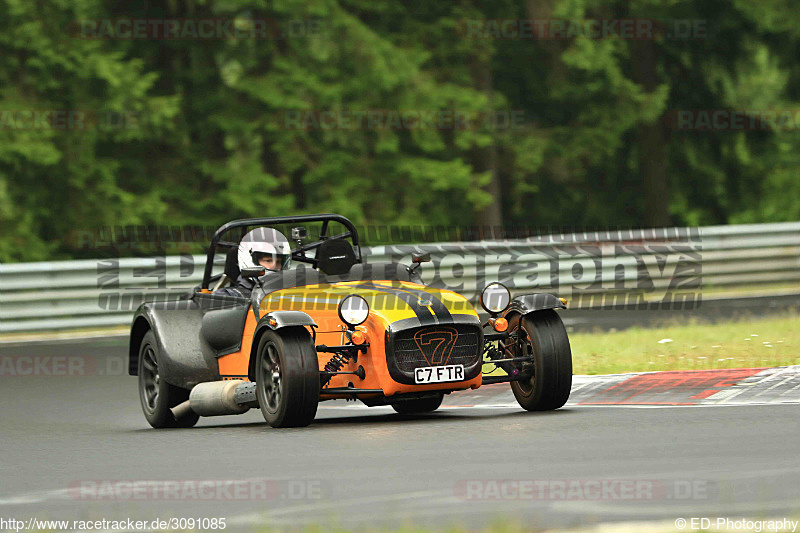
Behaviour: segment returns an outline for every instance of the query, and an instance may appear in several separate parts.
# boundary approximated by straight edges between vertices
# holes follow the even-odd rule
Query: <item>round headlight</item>
[[[480,301],[482,307],[489,313],[499,313],[505,310],[510,305],[511,297],[509,289],[502,284],[494,281],[485,287],[481,294]]]
[[[351,326],[356,326],[361,324],[369,317],[369,306],[367,302],[363,297],[356,295],[349,295],[342,300],[339,305],[338,310],[339,317],[346,323]]]

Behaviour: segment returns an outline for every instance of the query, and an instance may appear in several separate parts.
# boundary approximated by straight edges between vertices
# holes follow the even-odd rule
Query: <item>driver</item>
[[[254,229],[244,236],[238,248],[238,265],[240,270],[246,268],[263,267],[267,269],[267,274],[280,271],[288,268],[291,260],[291,248],[289,242],[283,234],[271,228],[262,227]],[[236,296],[249,297],[255,285],[255,280],[238,276],[235,287],[221,289],[216,293]]]

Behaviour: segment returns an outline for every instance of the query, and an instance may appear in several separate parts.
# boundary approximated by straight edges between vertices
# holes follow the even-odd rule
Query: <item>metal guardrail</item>
[[[800,222],[766,224],[557,234],[520,240],[362,247],[365,262],[400,261],[408,264],[413,250],[431,251],[433,262],[422,265],[420,271],[425,282],[460,292],[475,302],[482,286],[497,279],[509,285],[514,293],[533,291],[553,292],[571,298],[582,296],[634,295],[652,302],[671,294],[697,295],[710,287],[735,288],[760,284],[796,284],[800,293]],[[200,283],[206,256],[179,256],[7,264],[0,264],[0,332],[12,332],[129,325],[134,310],[143,301],[161,300],[185,292]],[[220,264],[215,266],[215,273],[223,270]]]

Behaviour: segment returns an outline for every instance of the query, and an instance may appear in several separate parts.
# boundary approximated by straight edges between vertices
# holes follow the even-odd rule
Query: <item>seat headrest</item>
[[[316,256],[318,269],[323,273],[327,275],[343,275],[348,273],[353,265],[357,262],[352,245],[344,239],[331,239],[323,242],[317,249]]]
[[[224,271],[225,275],[232,281],[236,281],[240,274],[240,270],[238,264],[238,248],[233,248],[229,249],[226,255],[226,259]]]

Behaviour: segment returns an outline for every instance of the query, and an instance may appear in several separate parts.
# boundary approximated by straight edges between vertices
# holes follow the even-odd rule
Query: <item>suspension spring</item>
[[[487,346],[485,349],[485,353],[488,357],[491,363],[505,371],[508,375],[513,377],[517,376],[520,372],[516,365],[513,364],[509,361],[502,361],[508,358],[510,350],[501,340],[500,344],[503,349],[502,351],[494,346]],[[510,356],[510,358],[513,358],[513,352]],[[495,362],[494,360],[500,360]]]
[[[330,360],[325,364],[324,369],[320,376],[321,383],[321,387],[323,387],[328,383],[335,373],[339,372],[344,365],[348,362],[351,357],[350,353],[334,353]]]
[[[343,354],[335,353],[324,367],[324,370],[328,372],[338,372],[347,362],[350,358],[349,353]]]

